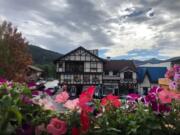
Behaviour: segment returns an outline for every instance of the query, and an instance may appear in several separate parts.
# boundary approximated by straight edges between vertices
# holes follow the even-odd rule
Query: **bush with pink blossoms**
[[[146,96],[141,96],[137,94],[131,94],[127,95],[127,102],[122,102],[117,96],[110,94],[101,99],[93,99],[95,88],[96,87],[92,86],[83,91],[77,99],[69,99],[69,94],[66,92],[61,92],[53,98],[46,93],[42,93],[32,94],[30,89],[34,85],[29,85],[29,89],[26,84],[13,83],[3,79],[1,79],[0,86],[0,134],[34,135],[83,135],[120,135],[118,134],[127,135],[180,135],[180,94],[176,91],[168,91],[159,87],[153,87]],[[170,78],[177,83],[178,79],[179,69],[177,65],[172,71],[174,73],[167,73]]]

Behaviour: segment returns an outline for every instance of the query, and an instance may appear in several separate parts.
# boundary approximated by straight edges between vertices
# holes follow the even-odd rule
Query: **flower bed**
[[[95,88],[94,86],[89,87],[88,89],[82,92],[78,99],[70,100],[67,92],[62,92],[53,99],[45,93],[43,94],[34,96],[26,84],[22,84],[11,82],[0,78],[0,134],[5,135],[11,134],[24,135],[32,135],[34,134],[39,135],[43,134],[62,135],[66,134],[75,135],[85,134],[94,135],[94,134],[101,135],[141,135],[176,135],[180,134],[180,107],[179,102],[180,96],[179,92],[169,91],[160,87],[153,87],[146,96],[142,96],[135,94],[129,94],[127,97],[127,102],[122,102],[118,97],[111,94],[108,95],[101,100],[93,99]],[[174,71],[179,74],[179,70]],[[180,80],[176,78],[176,82]]]

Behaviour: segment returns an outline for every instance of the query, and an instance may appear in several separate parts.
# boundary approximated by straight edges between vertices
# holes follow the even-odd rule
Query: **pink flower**
[[[29,89],[36,89],[37,86],[35,82],[31,82],[27,84]]]
[[[52,110],[52,111],[56,110],[56,108],[54,104],[53,105],[52,101],[47,99],[48,98],[38,99],[34,98],[33,101],[34,104],[36,104],[40,106],[45,110]]]
[[[140,99],[140,95],[133,93],[127,95],[128,100],[133,101],[138,100],[139,97]]]
[[[174,65],[174,67],[173,68],[176,73],[180,73],[180,65]]]
[[[46,110],[50,110],[55,111],[56,109],[56,107],[55,106],[51,104],[46,104],[48,105],[44,105],[44,109]]]
[[[177,82],[173,81],[172,80],[169,84],[169,88],[172,90],[176,90],[177,88]]]
[[[68,100],[64,105],[64,107],[68,108],[70,110],[74,110],[79,108],[79,99],[77,98],[73,100]]]
[[[160,92],[159,91],[158,95],[161,102],[161,103],[166,104],[167,103],[171,103],[172,101],[171,92],[167,91],[168,90],[164,90]]]
[[[175,73],[173,68],[170,69],[166,72],[165,77],[171,79],[174,77],[174,73]]]
[[[7,81],[7,80],[0,77],[0,83],[6,83]]]
[[[40,125],[38,125],[35,129],[35,135],[41,135],[43,133],[41,132],[46,132],[45,124],[44,123]]]
[[[174,91],[169,91],[171,98],[175,100],[180,100],[180,93],[172,92]]]
[[[69,94],[65,91],[63,92],[62,92],[56,96],[55,101],[59,103],[63,103],[66,102],[69,97]]]
[[[52,134],[53,135],[62,135],[66,133],[67,131],[67,125],[65,121],[60,120],[57,118],[52,118],[50,123],[47,125],[47,129],[48,133]]]

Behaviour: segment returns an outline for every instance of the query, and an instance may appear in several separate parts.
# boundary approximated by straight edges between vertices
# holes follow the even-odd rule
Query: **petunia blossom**
[[[27,84],[29,89],[33,89],[31,90],[36,89],[37,86],[35,82],[31,82]]]
[[[180,73],[180,65],[176,65],[176,63],[173,67],[173,68],[176,73]]]
[[[89,101],[90,103],[93,98],[94,93],[95,89],[95,88],[96,87],[92,86],[90,87],[86,90],[82,92],[79,98],[79,105],[81,109],[87,112],[92,112],[93,110],[93,108],[89,105]]]
[[[77,98],[73,100],[67,100],[67,101],[64,105],[64,107],[68,108],[70,110],[74,110],[79,108],[79,99]]]
[[[173,100],[180,100],[180,93],[177,93],[173,91],[169,91],[170,95]]]
[[[133,93],[127,95],[128,100],[133,101],[138,100],[136,99],[140,98],[140,95]]]
[[[46,132],[45,124],[43,122],[43,124],[36,126],[35,131],[35,135],[40,135],[44,132]]]
[[[63,103],[67,101],[69,97],[69,94],[65,91],[63,92],[62,92],[56,96],[55,101],[58,103]]]
[[[176,81],[176,82],[180,80],[180,73],[175,73],[174,77],[174,81]]]
[[[174,77],[174,73],[175,73],[173,68],[171,68],[166,72],[165,76],[166,78],[171,79]]]
[[[167,103],[171,103],[172,101],[171,93],[169,91],[165,90],[164,90],[160,92],[159,91],[158,96],[159,98],[161,103],[166,104]]]
[[[104,106],[108,105],[112,105],[117,108],[121,106],[121,103],[119,99],[118,100],[118,96],[114,96],[111,94],[108,95],[101,100],[101,105]]]
[[[86,133],[90,127],[90,119],[87,112],[83,111],[81,111],[80,117],[81,125],[81,129],[83,133]]]
[[[72,130],[72,135],[80,135],[79,130],[77,127],[73,127]]]
[[[60,120],[57,118],[52,118],[49,124],[47,125],[47,129],[48,133],[52,134],[53,135],[62,135],[66,133],[67,131],[67,125],[65,121]]]

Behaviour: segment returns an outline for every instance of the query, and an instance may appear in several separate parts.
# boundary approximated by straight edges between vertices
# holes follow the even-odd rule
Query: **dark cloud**
[[[168,47],[171,51],[180,49],[179,45],[180,39],[179,40],[180,32],[179,28],[180,24],[180,1],[178,0],[173,1],[167,0],[136,0],[130,1],[120,0],[100,0],[96,1],[92,0],[0,0],[0,18],[6,19],[16,25],[19,29],[32,44],[40,45],[52,50],[64,53],[80,45],[89,48],[98,48],[104,50],[102,56],[111,55],[115,57],[123,56],[129,58],[134,57],[130,55],[135,50],[141,50],[151,57],[151,52],[156,52],[158,57],[167,55],[167,49]],[[145,54],[136,51],[137,55],[142,56]]]

